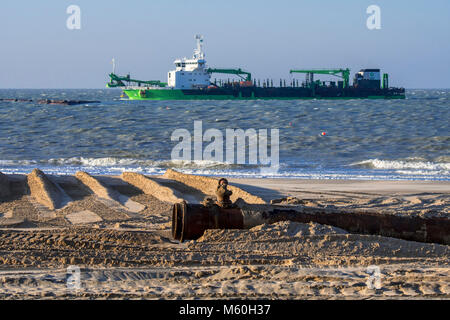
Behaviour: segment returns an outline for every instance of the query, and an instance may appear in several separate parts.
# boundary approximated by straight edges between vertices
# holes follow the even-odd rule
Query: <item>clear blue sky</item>
[[[166,80],[168,70],[173,68],[173,59],[191,55],[195,45],[194,34],[203,34],[205,38],[205,49],[208,65],[215,67],[241,67],[252,72],[255,78],[289,78],[289,68],[351,67],[353,73],[362,68],[379,68],[390,74],[391,85],[413,88],[450,88],[450,0],[339,0],[279,0],[275,1],[253,0],[171,0],[121,0],[70,0],[12,1],[2,0],[0,4],[0,32],[1,36],[0,65],[0,88],[103,88],[107,80],[107,75],[111,70],[111,57],[117,59],[117,73],[128,73],[137,78]],[[71,3],[81,6],[81,30],[68,30],[66,9]],[[381,30],[368,30],[366,8],[373,3],[381,7]]]

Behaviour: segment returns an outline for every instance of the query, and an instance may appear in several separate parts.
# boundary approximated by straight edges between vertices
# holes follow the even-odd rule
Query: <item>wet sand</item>
[[[335,227],[313,223],[281,222],[271,225],[261,225],[248,230],[207,230],[199,240],[180,243],[171,238],[171,209],[173,202],[181,198],[191,202],[199,202],[211,193],[211,187],[198,179],[174,175],[147,177],[132,174],[119,176],[92,176],[81,174],[74,176],[45,176],[41,185],[34,172],[33,176],[8,175],[0,183],[0,298],[21,299],[78,298],[82,299],[117,298],[175,299],[182,298],[352,299],[414,299],[419,298],[450,299],[450,245],[416,242],[375,235],[352,234]],[[273,179],[229,179],[237,194],[254,203],[278,199],[278,203],[290,203],[288,197],[296,197],[296,205],[374,210],[391,213],[449,218],[450,182],[404,181],[360,181]],[[80,289],[67,287],[67,267],[72,265],[80,268]]]

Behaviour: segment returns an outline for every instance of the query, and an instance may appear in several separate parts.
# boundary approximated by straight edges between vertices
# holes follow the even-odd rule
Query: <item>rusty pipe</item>
[[[173,238],[180,241],[197,239],[202,236],[206,229],[244,229],[243,216],[239,208],[231,208],[225,209],[218,206],[213,206],[207,207],[201,204],[188,204],[184,201],[179,203],[174,204],[173,208],[172,223],[172,234]]]
[[[352,233],[380,235],[414,241],[446,244],[450,245],[450,220],[446,217],[434,217],[426,218],[414,216],[397,216],[389,214],[370,212],[344,212],[339,210],[303,207],[291,207],[264,205],[248,205],[231,208],[221,208],[215,205],[207,207],[201,204],[190,204],[183,202],[174,204],[172,212],[172,235],[174,239],[182,241],[187,240],[195,240],[202,236],[206,229],[248,229],[261,224],[282,221],[292,221],[304,223],[313,222],[338,227]]]

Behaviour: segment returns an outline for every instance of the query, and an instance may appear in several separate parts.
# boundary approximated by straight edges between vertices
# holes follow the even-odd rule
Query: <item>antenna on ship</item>
[[[198,34],[195,37],[195,38],[197,41],[197,47],[194,51],[194,58],[204,59],[204,54],[202,50],[203,48],[203,36]]]
[[[115,62],[115,58],[112,58],[112,62],[113,68],[112,73],[115,74],[115,66],[116,68]]]

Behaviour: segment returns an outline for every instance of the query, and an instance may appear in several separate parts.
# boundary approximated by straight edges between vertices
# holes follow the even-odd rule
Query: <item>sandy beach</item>
[[[419,300],[450,301],[450,72],[450,18],[450,0],[400,2],[396,1],[141,1],[137,4],[120,1],[2,1],[0,25],[4,31],[0,76],[0,301],[15,308],[11,315],[18,315],[17,302],[44,305],[46,301],[70,304],[114,300],[96,310],[116,314],[114,307],[130,314],[141,304],[150,318],[160,313],[167,318],[273,318],[305,316],[309,305],[314,316],[329,310],[333,316],[357,314],[352,306],[366,300],[401,306],[402,313],[421,308]],[[129,308],[121,300],[145,300]],[[370,305],[368,312],[387,310]],[[86,308],[66,308],[88,314]]]
[[[183,175],[170,170],[163,176],[145,176],[133,173],[116,176],[94,176],[81,172],[73,176],[53,176],[37,170],[27,175],[0,175],[0,297],[4,299],[45,299],[62,298],[95,299],[99,298],[168,299],[266,298],[271,299],[450,299],[450,248],[448,244],[419,242],[373,234],[360,234],[325,224],[285,221],[239,230],[208,230],[198,239],[181,243],[172,238],[172,205],[184,199],[189,203],[199,203],[207,196],[212,196],[217,179]],[[376,181],[277,179],[234,179],[229,179],[234,200],[239,197],[248,203],[282,205],[321,209],[374,212],[406,216],[450,219],[450,181]],[[68,286],[68,266],[79,267],[77,287]]]

